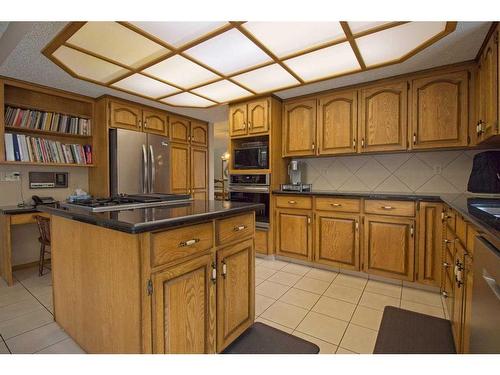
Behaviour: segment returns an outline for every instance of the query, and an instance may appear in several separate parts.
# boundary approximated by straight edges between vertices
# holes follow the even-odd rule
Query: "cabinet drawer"
[[[412,201],[399,201],[377,200],[365,200],[365,212],[373,214],[379,214],[395,216],[406,216],[411,217],[415,215],[415,203]]]
[[[464,219],[459,215],[457,215],[455,223],[455,231],[456,235],[463,245],[465,246],[467,242],[467,225]]]
[[[342,212],[349,212],[356,213],[360,212],[360,200],[358,199],[337,198],[333,197],[322,197],[320,198],[316,198],[316,209],[319,210],[331,211]]]
[[[233,241],[242,239],[245,237],[254,235],[255,227],[254,215],[251,212],[250,214],[246,214],[228,218],[226,219],[217,220],[216,225],[216,239],[217,245],[228,243]]]
[[[205,251],[213,247],[213,224],[210,222],[180,228],[152,234],[152,255],[151,260],[152,266],[157,266],[169,263],[182,258],[191,256],[191,255]]]
[[[289,195],[291,196],[280,196],[276,197],[276,203],[277,207],[282,208],[289,208],[308,209],[312,209],[312,197],[296,196]]]

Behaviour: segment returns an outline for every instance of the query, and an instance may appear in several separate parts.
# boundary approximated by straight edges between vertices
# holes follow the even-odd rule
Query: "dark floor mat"
[[[456,352],[450,322],[447,320],[386,305],[383,315],[373,354],[455,354]]]
[[[256,322],[250,327],[222,352],[222,354],[316,354],[320,351],[318,346],[305,340],[259,322]]]

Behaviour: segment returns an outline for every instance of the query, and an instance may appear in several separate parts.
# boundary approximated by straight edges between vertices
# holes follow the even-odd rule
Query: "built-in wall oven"
[[[229,182],[229,200],[239,202],[259,203],[264,205],[264,208],[256,212],[256,223],[257,227],[265,228],[269,227],[270,192],[270,178],[269,174],[243,174],[239,175],[231,174]]]
[[[233,150],[233,168],[241,170],[256,169],[268,169],[269,165],[268,150],[268,141],[250,141],[236,144]]]

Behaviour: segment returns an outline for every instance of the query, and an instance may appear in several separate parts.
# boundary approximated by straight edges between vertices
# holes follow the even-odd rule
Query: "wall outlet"
[[[434,172],[434,174],[440,175],[442,172],[442,166],[440,165],[435,165],[433,166]]]
[[[0,179],[1,181],[10,182],[15,182],[20,181],[20,177],[21,173],[19,172],[4,172],[0,174]]]

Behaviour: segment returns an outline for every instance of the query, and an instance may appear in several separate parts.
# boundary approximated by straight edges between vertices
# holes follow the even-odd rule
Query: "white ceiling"
[[[43,48],[64,26],[66,22],[10,22],[7,29],[4,22],[0,22],[0,75],[7,76],[62,89],[94,97],[106,94],[113,95],[145,104],[213,122],[227,120],[227,106],[222,106],[206,109],[186,109],[165,105],[116,90],[80,80],[72,77],[41,54]],[[282,98],[288,98],[315,92],[373,80],[447,64],[469,60],[475,57],[490,26],[491,22],[459,22],[455,31],[428,48],[422,51],[403,63],[337,78],[277,92],[276,95]],[[17,40],[14,45],[11,40]]]

